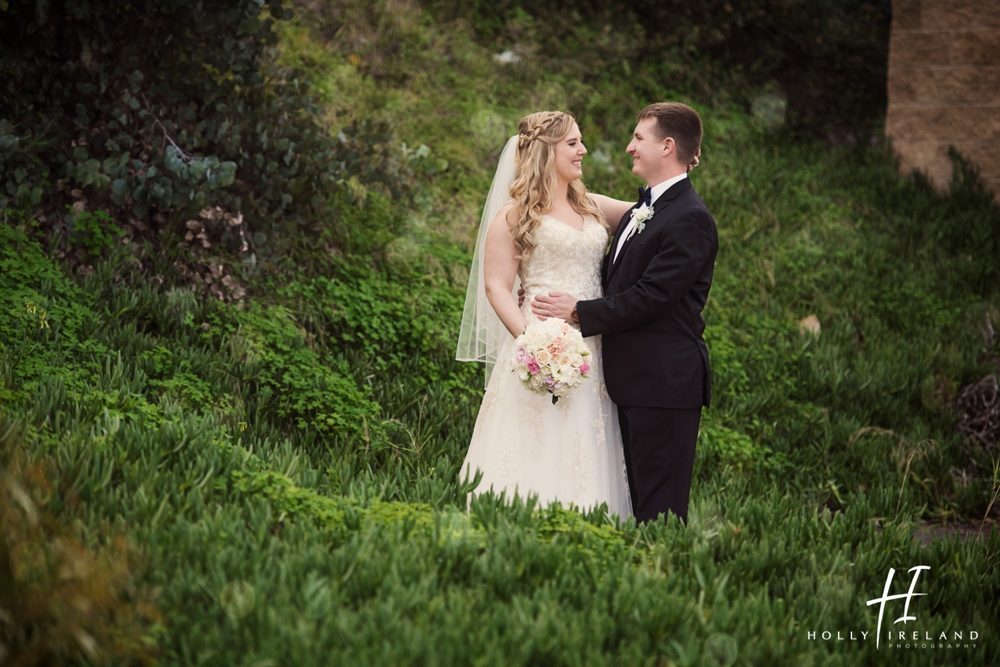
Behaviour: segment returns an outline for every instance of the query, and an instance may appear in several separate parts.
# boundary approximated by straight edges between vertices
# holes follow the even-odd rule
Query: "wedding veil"
[[[456,360],[483,362],[485,366],[484,386],[488,383],[493,367],[496,362],[498,349],[504,341],[510,338],[510,334],[500,320],[486,297],[483,272],[486,234],[490,223],[510,199],[509,188],[515,176],[515,161],[518,138],[516,134],[507,141],[500,155],[497,168],[484,207],[476,240],[456,352]],[[520,286],[520,279],[516,276],[511,295],[516,293]]]

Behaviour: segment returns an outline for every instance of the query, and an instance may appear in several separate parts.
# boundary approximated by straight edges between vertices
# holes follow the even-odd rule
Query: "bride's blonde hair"
[[[522,259],[528,257],[535,245],[534,234],[540,224],[542,215],[551,208],[551,193],[558,181],[554,166],[554,147],[569,134],[576,119],[570,113],[555,111],[542,111],[523,116],[518,125],[518,142],[515,160],[515,177],[510,187],[510,195],[514,203],[515,220],[511,228],[511,234],[517,253]],[[607,226],[594,200],[589,196],[581,179],[575,179],[568,185],[568,200],[573,209],[582,215],[592,215],[600,224]]]

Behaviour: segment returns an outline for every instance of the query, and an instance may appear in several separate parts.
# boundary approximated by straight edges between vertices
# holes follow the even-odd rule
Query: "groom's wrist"
[[[577,307],[578,301],[574,306],[570,314],[570,321],[577,324],[579,323],[579,319]]]

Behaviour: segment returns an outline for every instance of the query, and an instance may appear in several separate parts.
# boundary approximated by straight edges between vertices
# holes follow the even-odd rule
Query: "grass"
[[[0,650],[29,662],[161,662],[165,664],[435,664],[854,665],[889,659],[898,664],[995,664],[999,658],[993,602],[1000,587],[997,531],[976,539],[916,540],[913,527],[928,519],[973,522],[995,517],[997,451],[960,438],[954,401],[961,388],[996,370],[997,342],[980,334],[986,320],[1000,326],[996,255],[1000,212],[962,168],[952,195],[937,195],[920,178],[900,178],[885,146],[838,148],[800,143],[764,128],[729,100],[699,105],[707,123],[703,162],[692,178],[719,221],[721,251],[706,317],[715,376],[715,404],[705,414],[689,525],[617,523],[602,513],[538,507],[529,501],[480,497],[466,508],[467,485],[457,479],[482,392],[479,369],[452,361],[474,225],[499,147],[521,112],[554,105],[576,111],[591,151],[586,176],[592,189],[625,197],[634,184],[622,152],[633,113],[652,97],[675,97],[677,91],[616,79],[617,65],[580,83],[565,63],[536,50],[522,66],[500,66],[462,24],[439,25],[410,3],[348,4],[348,33],[331,33],[321,5],[283,34],[282,55],[326,100],[332,132],[363,117],[385,123],[385,144],[414,151],[393,194],[361,182],[349,185],[324,239],[292,239],[293,260],[251,278],[245,304],[224,304],[176,283],[156,286],[111,244],[91,276],[73,276],[34,241],[31,216],[7,210],[0,231],[0,436],[3,447]],[[877,612],[864,603],[880,593],[890,566],[901,573],[916,564],[930,564],[908,630],[979,632],[976,648],[910,650],[807,638],[812,630],[875,631]],[[66,589],[60,562],[93,562],[93,585]],[[812,314],[822,323],[819,337],[800,334],[797,322]],[[65,621],[61,609],[89,602],[94,613]],[[665,73],[652,63],[635,76],[645,82]],[[34,513],[46,517],[44,530],[25,531]],[[69,591],[58,605],[42,605],[54,590]],[[40,557],[53,567],[29,569]]]

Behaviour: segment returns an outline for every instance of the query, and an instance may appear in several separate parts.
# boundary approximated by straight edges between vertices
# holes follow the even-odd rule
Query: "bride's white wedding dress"
[[[509,337],[501,345],[480,409],[461,473],[472,480],[476,468],[484,474],[474,493],[506,491],[507,497],[537,495],[543,505],[555,501],[587,510],[605,502],[610,512],[627,519],[632,512],[616,408],[607,395],[604,384],[599,337],[585,338],[597,371],[553,405],[549,394],[538,394],[527,389],[512,370],[513,338]],[[527,324],[538,321],[529,308],[532,297],[554,291],[568,292],[583,300],[601,297],[600,266],[608,238],[607,230],[594,219],[587,218],[580,231],[550,216],[545,215],[535,233],[536,245],[529,257],[520,264],[519,276],[526,295],[521,309]]]

